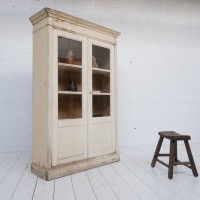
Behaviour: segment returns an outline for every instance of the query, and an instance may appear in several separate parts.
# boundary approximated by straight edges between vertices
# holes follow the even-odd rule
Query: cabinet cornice
[[[32,24],[34,25],[41,21],[42,20],[47,17],[51,17],[52,18],[59,23],[59,21],[62,21],[80,26],[93,30],[105,33],[106,34],[110,35],[116,38],[117,37],[120,35],[120,32],[107,28],[103,26],[99,25],[96,24],[71,15],[49,8],[45,8],[43,9],[31,17],[29,18]],[[59,24],[58,25],[59,27]]]

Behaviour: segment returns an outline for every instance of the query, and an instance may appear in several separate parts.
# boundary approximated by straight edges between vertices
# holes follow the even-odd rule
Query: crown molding
[[[50,17],[54,19],[63,21],[77,25],[90,29],[105,33],[111,35],[115,37],[118,37],[120,34],[120,32],[115,31],[111,29],[107,28],[103,26],[101,26],[83,19],[70,15],[63,12],[59,11],[49,8],[45,8],[43,9],[29,18],[32,24],[34,25],[36,24],[45,18]]]

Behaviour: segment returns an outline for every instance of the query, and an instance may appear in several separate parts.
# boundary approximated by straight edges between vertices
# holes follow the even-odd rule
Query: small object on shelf
[[[101,93],[101,91],[99,90],[93,90],[93,93]]]
[[[69,49],[71,50],[68,50],[66,58],[66,60],[59,59],[59,61],[64,62],[68,63],[66,64],[80,65],[81,65],[81,59],[77,59],[74,55],[74,54],[73,50]]]
[[[77,87],[74,79],[71,79],[70,82],[68,89],[68,91],[77,91]]]
[[[92,56],[92,67],[95,68],[99,68],[98,64],[97,64],[95,56]]]
[[[69,50],[67,54],[66,60],[68,64],[73,64],[74,60],[74,54],[72,50]]]

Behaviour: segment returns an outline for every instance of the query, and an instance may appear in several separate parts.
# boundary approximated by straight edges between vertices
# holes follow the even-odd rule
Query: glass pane
[[[81,118],[82,116],[82,95],[67,95],[59,94],[58,97],[58,118],[61,119],[68,119]]]
[[[82,43],[80,41],[76,41],[74,40],[61,37],[58,37],[58,62],[70,64],[77,65],[82,65]]]
[[[99,117],[110,116],[110,95],[93,95],[93,117]]]
[[[61,91],[76,91],[81,92],[82,90],[82,70],[80,69],[75,70],[68,68],[64,68],[66,67],[59,66],[58,75],[58,90]]]
[[[99,71],[93,70],[92,80],[93,92],[94,93],[110,93],[110,73],[99,73]]]
[[[105,69],[109,70],[110,68],[110,49],[105,48],[94,45],[92,45],[92,67],[95,68]]]

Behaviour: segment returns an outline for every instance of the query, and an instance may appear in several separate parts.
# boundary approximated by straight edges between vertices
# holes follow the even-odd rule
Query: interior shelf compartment
[[[58,62],[66,63],[76,65],[82,65],[82,43],[81,41],[77,41],[72,39],[62,37],[58,37]]]
[[[105,69],[109,70],[110,68],[110,49],[109,49],[102,47],[94,45],[92,45],[92,54],[94,61],[95,59],[93,66],[94,66],[99,69]]]
[[[78,94],[80,95],[67,94],[69,95],[63,94],[58,94],[58,119],[69,119],[82,118],[82,95]]]
[[[101,117],[110,116],[110,96],[108,95],[93,95],[92,99],[93,101],[93,114],[92,112],[93,117]]]
[[[93,73],[92,76],[92,87],[93,91],[100,91],[100,93],[110,93],[110,73],[106,73],[100,74]]]
[[[70,93],[69,89],[70,81],[73,80],[75,81],[77,88],[77,92],[81,92],[82,90],[82,69],[78,68],[76,70],[76,67],[72,68],[63,69],[63,68],[59,66],[58,71],[58,91],[69,91]]]

